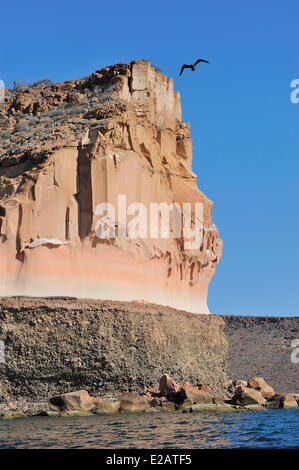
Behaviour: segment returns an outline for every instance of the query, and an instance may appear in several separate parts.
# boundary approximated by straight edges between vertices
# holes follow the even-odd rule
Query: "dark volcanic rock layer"
[[[227,379],[225,371],[226,363],[227,342],[223,331],[224,323],[220,316],[212,315],[198,315],[151,304],[54,298],[50,299],[18,297],[18,298],[0,298],[0,339],[5,343],[5,363],[0,365],[0,394],[12,397],[25,397],[34,400],[65,392],[81,389],[86,389],[93,394],[104,396],[112,395],[120,391],[143,391],[146,387],[157,386],[162,373],[168,373],[178,382],[203,383],[216,392],[221,392]]]
[[[254,376],[262,376],[273,387],[276,392],[290,392],[299,393],[299,384],[298,363],[292,363],[291,359],[291,355],[294,350],[291,346],[292,341],[299,338],[299,317],[259,317],[223,316],[225,323],[225,331],[228,341],[228,375],[232,380],[241,379],[247,379]]]

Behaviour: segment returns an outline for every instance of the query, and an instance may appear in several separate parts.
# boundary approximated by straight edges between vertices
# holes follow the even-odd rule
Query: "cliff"
[[[284,393],[288,391],[299,393],[298,368],[298,363],[292,362],[292,354],[295,350],[291,343],[298,338],[299,330],[299,317],[243,316],[238,316],[226,315],[222,317],[225,323],[224,331],[228,341],[227,371],[228,375],[232,380],[247,379],[254,376],[260,376],[264,377],[266,381],[272,385],[276,392]]]
[[[223,392],[226,380],[226,363],[227,341],[223,332],[224,322],[218,315],[197,315],[161,306],[130,303],[60,298],[45,299],[21,298],[0,298],[0,338],[5,344],[5,362],[0,363],[0,398],[11,397],[47,400],[48,396],[86,388],[90,393],[100,396],[111,396],[120,391],[142,391],[151,386],[156,387],[162,374],[166,372],[179,382],[203,383],[217,392]]]
[[[85,78],[54,84],[41,82],[22,90],[6,90],[5,102],[0,105],[0,295],[72,296],[127,301],[137,300],[166,305],[196,313],[209,313],[207,305],[208,286],[221,256],[222,243],[211,218],[212,203],[197,187],[196,176],[192,171],[192,143],[189,124],[182,121],[179,93],[173,90],[173,80],[158,72],[148,61],[138,60],[128,64],[118,64],[100,70]],[[118,208],[120,195],[125,196],[127,206],[139,201],[148,209],[151,203],[164,203],[168,204],[201,203],[203,208],[203,228],[200,246],[187,250],[184,236],[176,237],[172,229],[163,238],[162,215],[157,218],[157,237],[130,237],[126,225],[122,237],[123,223],[119,214],[102,239],[98,235],[99,221],[98,204],[106,202]],[[135,213],[131,211],[126,222],[132,222]],[[191,218],[194,227],[196,217],[192,211]],[[170,211],[170,219],[173,223],[174,215]]]

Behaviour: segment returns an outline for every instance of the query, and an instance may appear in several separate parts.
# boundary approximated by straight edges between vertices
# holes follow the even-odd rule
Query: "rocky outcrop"
[[[144,393],[149,388],[156,387],[162,375],[167,372],[178,385],[188,381],[194,384],[201,383],[217,393],[221,393],[227,381],[225,369],[227,343],[223,330],[223,319],[214,315],[198,315],[150,304],[128,303],[75,299],[70,298],[62,299],[5,298],[0,300],[0,338],[5,344],[5,363],[0,363],[0,381],[3,397],[22,397],[35,401],[45,397],[61,395],[76,390],[87,390],[92,396],[110,397],[121,392],[133,392]]]
[[[173,80],[155,71],[148,61],[138,60],[128,64],[119,64],[99,70],[87,77],[55,84],[41,83],[20,91],[6,90],[5,102],[0,105],[0,260],[0,295],[70,296],[128,301],[138,300],[162,304],[196,313],[208,313],[207,300],[208,286],[221,256],[222,243],[211,218],[212,203],[197,187],[196,176],[192,171],[192,140],[190,136],[190,126],[181,119],[180,94],[173,89]],[[177,237],[172,227],[175,214],[170,211],[170,231],[168,236],[161,224],[163,216],[159,211],[155,221],[150,221],[145,236],[139,233],[137,238],[132,238],[129,226],[136,214],[130,203],[142,202],[150,214],[150,203],[178,204],[181,208],[184,203],[201,203],[203,207],[203,237],[197,248],[186,248],[187,237],[183,235]],[[98,205],[103,202],[112,204],[116,211],[116,220],[106,219],[106,231],[102,238],[98,237],[99,220]],[[128,212],[126,222],[120,212],[123,203]],[[195,216],[192,208],[191,218],[194,225]],[[117,199],[119,195],[126,197],[126,201]],[[155,230],[151,237],[149,226]]]
[[[183,385],[177,384],[168,374],[164,374],[160,380],[160,388],[149,388],[145,394],[126,392],[108,399],[103,399],[99,397],[91,397],[86,390],[75,391],[50,398],[47,405],[43,403],[41,407],[36,403],[32,402],[28,408],[21,399],[17,403],[17,408],[10,402],[6,407],[0,402],[0,419],[8,419],[31,416],[84,416],[92,414],[103,415],[121,413],[142,413],[178,411],[183,413],[202,412],[259,411],[269,409],[294,409],[298,407],[295,395],[290,393],[282,394],[275,394],[270,400],[266,401],[258,390],[245,386],[241,383],[237,388],[231,401],[212,395],[205,385],[194,386],[188,382]]]

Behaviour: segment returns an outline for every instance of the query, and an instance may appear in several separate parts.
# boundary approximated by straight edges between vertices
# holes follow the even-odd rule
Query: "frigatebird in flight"
[[[182,75],[184,69],[187,68],[191,68],[192,72],[195,71],[195,68],[198,63],[202,62],[207,63],[209,64],[210,62],[206,60],[202,59],[198,59],[195,63],[188,65],[190,64],[184,64],[181,68],[180,74],[178,75]]]

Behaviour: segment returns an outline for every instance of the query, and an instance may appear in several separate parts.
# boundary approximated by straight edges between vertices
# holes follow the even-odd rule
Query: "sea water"
[[[299,448],[298,420],[299,408],[295,410],[271,410],[252,412],[221,412],[215,413],[206,412],[185,414],[177,412],[126,414],[120,414],[105,416],[94,415],[83,417],[48,417],[20,418],[0,421],[0,448],[101,448],[105,449],[114,448],[167,448],[171,449],[194,448]]]

